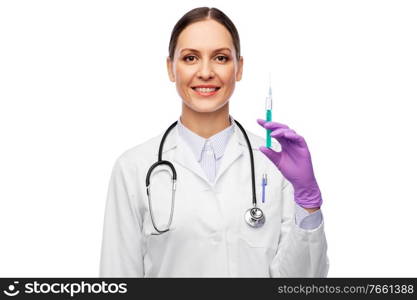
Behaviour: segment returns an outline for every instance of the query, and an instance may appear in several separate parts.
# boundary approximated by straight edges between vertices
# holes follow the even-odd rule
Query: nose
[[[214,72],[211,65],[210,61],[206,60],[203,60],[198,71],[197,75],[199,78],[200,79],[204,80],[208,80],[214,77]]]

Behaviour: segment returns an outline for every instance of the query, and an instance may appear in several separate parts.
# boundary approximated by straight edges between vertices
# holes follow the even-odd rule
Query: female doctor
[[[117,159],[112,172],[106,205],[100,267],[100,276],[105,277],[326,277],[328,270],[327,245],[320,207],[322,203],[320,191],[314,176],[310,154],[305,140],[287,125],[257,119],[258,124],[264,128],[272,130],[273,144],[271,148],[264,147],[265,139],[245,130],[229,113],[229,100],[233,93],[236,81],[241,80],[243,68],[238,32],[229,18],[217,8],[200,7],[189,11],[177,23],[172,31],[167,62],[168,74],[182,100],[182,114],[169,130],[125,152]],[[154,164],[160,160],[168,162]]]

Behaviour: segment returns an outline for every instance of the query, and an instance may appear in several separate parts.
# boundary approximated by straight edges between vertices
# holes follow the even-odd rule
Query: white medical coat
[[[151,221],[145,183],[146,174],[150,166],[157,161],[157,156],[162,134],[123,153],[117,160],[113,168],[109,186],[105,212],[100,268],[100,277],[327,277],[329,265],[323,221],[318,228],[310,230],[302,229],[295,224],[295,205],[292,186],[281,173],[258,148],[266,143],[264,139],[247,131],[251,144],[254,158],[257,201],[265,214],[266,222],[262,228],[252,228],[244,221],[244,214],[252,205],[250,158],[245,138],[236,125],[228,143],[214,183],[210,183],[186,142],[178,135],[177,127],[172,129],[165,142],[162,159],[171,161],[177,170],[177,180],[173,219],[170,231],[157,236]],[[171,205],[171,178],[166,167],[157,167],[151,177],[151,200],[156,221],[160,228],[168,222]],[[268,174],[265,204],[261,200],[262,173]],[[273,150],[280,151],[280,145],[273,140]]]

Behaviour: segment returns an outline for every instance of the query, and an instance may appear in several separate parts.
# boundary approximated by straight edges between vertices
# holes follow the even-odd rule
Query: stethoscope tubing
[[[252,203],[254,207],[257,207],[256,191],[255,178],[254,160],[253,155],[252,147],[246,132],[243,127],[238,121],[234,120],[236,124],[237,124],[244,136],[248,147],[250,157],[251,171],[252,191]]]
[[[158,153],[158,161],[151,165],[147,173],[145,182],[151,219],[154,229],[160,234],[168,231],[172,222],[174,207],[177,174],[174,165],[170,162],[166,160],[162,160],[163,147],[166,139],[170,131],[177,125],[178,121],[174,121],[165,132],[160,143]],[[166,165],[172,170],[172,197],[170,218],[166,229],[158,229],[153,212],[151,200],[150,185],[150,178],[153,170],[159,165]],[[247,210],[245,214],[245,219],[250,226],[255,227],[259,227],[263,225],[265,221],[265,217],[261,209],[257,207],[255,176],[254,158],[251,144],[247,134],[242,125],[238,121],[233,120],[240,129],[244,136],[248,148],[250,159],[252,191],[252,201],[253,207]],[[257,217],[259,213],[261,217]]]

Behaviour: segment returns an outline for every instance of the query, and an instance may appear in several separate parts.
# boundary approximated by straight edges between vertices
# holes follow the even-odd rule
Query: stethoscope
[[[177,175],[175,168],[172,163],[166,160],[162,160],[162,153],[165,140],[170,131],[176,126],[178,121],[175,121],[165,132],[160,143],[158,155],[158,161],[153,164],[148,170],[146,178],[146,189],[150,214],[153,226],[158,233],[159,234],[169,231],[172,222],[174,210],[175,196]],[[168,224],[165,229],[159,229],[155,222],[155,218],[152,207],[150,187],[150,179],[152,172],[156,167],[164,164],[170,168],[172,172],[171,176],[172,184],[172,192],[171,209]],[[250,142],[246,132],[239,122],[234,120],[244,135],[248,148],[250,156],[252,188],[252,207],[247,210],[244,215],[245,220],[248,225],[254,228],[258,228],[263,226],[265,222],[265,215],[261,209],[257,205],[255,182],[254,159]]]

